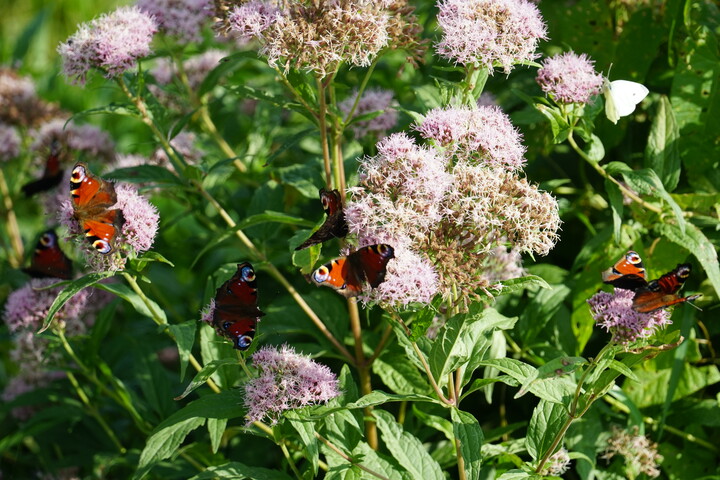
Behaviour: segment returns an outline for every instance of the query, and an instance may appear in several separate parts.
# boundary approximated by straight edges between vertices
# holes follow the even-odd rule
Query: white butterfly
[[[644,85],[635,82],[623,80],[616,80],[609,83],[606,79],[603,92],[605,97],[605,113],[608,119],[616,125],[619,118],[631,114],[639,103],[648,95],[649,91]]]

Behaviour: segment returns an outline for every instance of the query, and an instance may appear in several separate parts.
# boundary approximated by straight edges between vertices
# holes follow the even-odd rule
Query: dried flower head
[[[616,288],[613,294],[602,291],[597,293],[587,300],[594,318],[597,324],[612,334],[612,341],[618,344],[626,345],[637,340],[647,338],[657,330],[671,324],[669,311],[662,309],[649,313],[636,312],[632,307],[634,295],[634,291]]]
[[[523,155],[527,149],[521,144],[522,135],[512,124],[508,116],[497,106],[486,106],[473,109],[462,107],[449,107],[432,109],[415,129],[425,138],[431,139],[451,153],[465,159],[474,158],[478,162],[493,167],[502,167],[512,171],[521,168],[525,162]]]
[[[440,0],[438,4],[439,12],[437,17],[439,26],[443,29],[442,40],[435,46],[439,55],[452,61],[465,65],[477,64],[488,69],[491,74],[498,67],[508,74],[515,64],[537,58],[536,51],[539,41],[546,38],[546,28],[539,11],[535,5],[525,0]]]
[[[137,7],[155,19],[160,31],[166,34],[177,38],[179,43],[186,44],[193,42],[198,42],[202,40],[202,29],[209,21],[213,14],[214,9],[212,0],[137,0]]]
[[[159,215],[156,208],[146,198],[139,194],[134,186],[127,184],[121,183],[115,185],[117,201],[113,208],[121,209],[124,220],[120,233],[116,239],[117,251],[107,255],[99,253],[86,239],[75,217],[73,208],[69,199],[62,202],[58,214],[58,218],[61,224],[67,227],[69,233],[76,238],[78,244],[85,253],[88,264],[94,271],[115,271],[123,268],[127,260],[122,253],[130,252],[134,255],[148,250],[152,247],[159,225]]]
[[[137,60],[151,54],[150,43],[157,30],[157,24],[150,15],[134,7],[121,7],[109,14],[105,14],[87,23],[81,24],[77,32],[57,48],[63,62],[63,72],[72,83],[84,84],[89,70],[93,68],[100,69],[107,78],[114,78],[135,66]]]
[[[376,88],[365,90],[357,103],[353,117],[356,117],[373,112],[382,112],[381,114],[371,119],[354,122],[351,127],[354,132],[355,138],[360,139],[370,135],[381,137],[385,135],[387,131],[395,127],[397,120],[397,111],[392,107],[393,95],[393,91]],[[357,90],[354,90],[349,97],[338,105],[344,115],[348,115],[356,102]]]
[[[6,161],[11,160],[19,156],[21,140],[16,128],[10,125],[0,123],[0,161]]]
[[[538,71],[536,79],[542,90],[557,102],[565,104],[572,103],[587,104],[592,96],[600,93],[603,83],[603,76],[594,71],[594,62],[584,54],[578,55],[571,51],[542,60],[542,67]]]
[[[273,347],[263,347],[252,355],[252,362],[259,373],[259,377],[249,380],[244,386],[244,404],[248,411],[247,416],[248,423],[265,419],[269,420],[271,424],[277,424],[283,411],[326,402],[340,394],[337,378],[328,367],[318,363],[306,356],[296,353],[292,347],[285,345],[279,348]]]
[[[628,473],[628,478],[637,478],[642,472],[650,477],[656,477],[660,475],[659,463],[664,459],[657,451],[657,443],[650,441],[645,435],[639,435],[639,429],[635,425],[630,432],[615,425],[612,428],[611,436],[608,440],[608,445],[601,458],[609,460],[617,454],[625,458],[625,467]]]
[[[48,278],[31,279],[25,286],[12,292],[8,297],[4,311],[3,318],[11,333],[27,330],[35,331],[39,329],[57,295],[61,291],[60,287],[47,289],[48,286],[57,283],[60,279]],[[86,324],[79,319],[84,312],[91,290],[84,289],[74,295],[60,310],[54,317],[54,322],[75,334],[85,332]]]
[[[0,68],[0,121],[12,125],[33,126],[56,115],[58,111],[57,107],[44,101],[37,97],[34,82],[30,78],[21,76],[13,70],[8,68]]]
[[[522,274],[519,255],[525,252],[547,254],[557,241],[560,222],[557,203],[551,195],[541,191],[516,173],[522,161],[519,136],[496,108],[485,107],[477,117],[503,118],[504,122],[492,123],[515,135],[503,146],[499,137],[494,143],[487,141],[486,125],[474,118],[473,110],[434,110],[418,129],[424,136],[437,142],[437,149],[420,146],[404,133],[393,134],[378,143],[378,156],[362,160],[359,172],[359,186],[348,189],[352,197],[344,209],[350,233],[357,236],[360,244],[374,243],[375,238],[393,244],[398,258],[402,249],[392,242],[397,242],[418,257],[417,263],[429,262],[437,274],[437,286],[447,302],[465,308],[472,296],[503,279]],[[386,283],[393,285],[391,271],[403,264],[397,261],[389,263]],[[395,297],[387,296],[381,301],[405,305],[396,291]]]
[[[552,455],[550,456],[540,472],[540,475],[545,476],[562,476],[568,469],[571,461],[568,450],[563,447]]]

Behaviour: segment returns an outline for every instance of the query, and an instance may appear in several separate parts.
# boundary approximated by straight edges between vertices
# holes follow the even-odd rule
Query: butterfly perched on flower
[[[248,261],[237,265],[237,270],[234,275],[217,289],[214,304],[214,310],[212,314],[212,323],[218,334],[229,338],[232,342],[234,348],[243,351],[249,348],[254,338],[257,322],[264,313],[260,311],[257,305],[257,288],[255,272],[252,266]]]
[[[344,215],[342,204],[342,198],[338,190],[327,191],[324,189],[320,189],[320,197],[323,208],[327,216],[324,223],[304,242],[294,249],[297,251],[319,243],[322,243],[333,238],[344,238],[348,233],[348,227]]]
[[[29,267],[22,270],[34,278],[43,278],[47,277],[67,280],[72,278],[72,263],[59,246],[57,234],[52,230],[48,230],[41,235],[37,243],[31,259],[31,263]]]
[[[634,251],[629,251],[612,267],[602,272],[603,282],[619,288],[634,291],[633,303],[632,307],[636,312],[649,313],[662,308],[699,298],[699,294],[683,297],[676,295],[690,274],[692,269],[690,264],[678,264],[675,269],[650,282],[646,281],[646,274],[641,257]]]
[[[21,187],[24,194],[28,197],[40,192],[46,191],[58,185],[62,181],[63,171],[60,164],[61,144],[59,140],[53,139],[50,144],[50,149],[42,177],[26,184]]]
[[[310,277],[317,286],[327,286],[333,288],[340,294],[348,298],[360,295],[363,291],[364,285],[368,284],[373,289],[384,281],[388,262],[394,257],[394,249],[388,244],[376,244],[363,247],[344,257],[337,258],[315,270]]]
[[[108,254],[115,250],[115,242],[124,222],[122,211],[118,209],[111,209],[117,202],[116,192],[113,184],[91,174],[87,166],[82,163],[78,163],[73,167],[70,183],[73,210],[75,219],[79,224],[87,239],[99,253]]]

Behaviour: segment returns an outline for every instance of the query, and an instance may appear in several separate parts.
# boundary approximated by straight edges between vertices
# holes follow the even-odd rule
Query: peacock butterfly
[[[315,270],[311,275],[311,279],[317,286],[328,286],[334,289],[340,294],[348,298],[361,295],[365,282],[374,288],[384,281],[387,265],[390,259],[394,258],[394,248],[386,244],[376,244],[363,247],[345,257],[337,258]]]
[[[87,166],[82,163],[77,163],[73,168],[70,182],[72,202],[74,213],[74,217],[78,222],[87,239],[99,253],[108,254],[115,250],[115,241],[124,222],[121,209],[110,209],[117,201],[115,189],[113,184],[91,174]]]
[[[216,291],[215,302],[215,307],[212,318],[212,323],[217,333],[230,339],[234,348],[243,351],[249,348],[253,340],[258,319],[265,314],[257,307],[257,288],[255,272],[250,262],[238,264],[236,273]]]
[[[691,264],[678,264],[675,269],[650,282],[645,286],[638,288],[633,299],[633,310],[644,313],[649,313],[669,306],[699,298],[700,294],[692,295],[685,297],[680,297],[677,293],[691,273]]]
[[[30,266],[22,270],[33,277],[39,278],[46,277],[57,278],[67,280],[72,277],[72,264],[70,260],[59,247],[58,238],[57,234],[52,230],[48,230],[41,235],[37,243],[32,257]]]
[[[322,243],[333,238],[340,238],[345,237],[348,233],[348,227],[344,215],[342,204],[342,198],[338,190],[327,191],[324,189],[319,189],[320,197],[323,208],[327,216],[324,223],[304,242],[294,249],[297,251],[319,243]]]
[[[622,289],[634,290],[647,285],[646,274],[640,255],[634,251],[628,251],[614,266],[602,272],[602,279],[604,283],[609,284]]]
[[[53,139],[50,144],[50,149],[42,177],[24,185],[21,188],[25,196],[29,197],[37,193],[49,190],[59,184],[62,179],[63,171],[60,164],[61,144],[59,140]]]

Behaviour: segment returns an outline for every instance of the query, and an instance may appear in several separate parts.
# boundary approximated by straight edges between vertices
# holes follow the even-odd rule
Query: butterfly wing
[[[101,179],[91,174],[89,170],[85,164],[77,163],[73,169],[70,181],[72,202],[75,217],[90,243],[102,254],[109,254],[115,250],[115,241],[124,222],[121,209],[110,209],[117,201],[115,190],[112,183]]]
[[[362,293],[365,281],[373,288],[377,287],[384,279],[386,272],[386,266],[390,259],[394,258],[394,249],[385,243],[363,247],[347,256],[336,259],[316,269],[311,276],[311,280],[319,286],[328,286],[334,289],[340,294],[348,298],[357,296]]]
[[[647,285],[646,274],[640,255],[633,251],[628,251],[614,266],[602,272],[602,279],[604,283],[613,285],[617,288],[636,290]]]
[[[297,251],[319,243],[322,243],[333,238],[342,238],[346,236],[348,232],[348,228],[342,207],[342,198],[338,190],[327,191],[321,188],[320,196],[323,208],[327,215],[325,221],[318,230],[317,230],[304,242],[294,249]]]
[[[677,293],[691,272],[691,264],[679,264],[675,269],[661,276],[659,279],[651,281],[647,286],[637,290],[633,299],[633,309],[638,312],[645,313],[649,313],[675,304],[693,300],[700,297],[700,294],[683,297],[678,296]]]
[[[605,110],[607,118],[615,124],[620,118],[631,114],[635,109],[637,104],[639,103],[648,95],[649,91],[645,86],[639,83],[623,80],[616,80],[612,82],[606,82],[604,87],[605,105]]]
[[[72,264],[70,260],[59,247],[58,238],[56,234],[53,230],[48,230],[42,234],[37,243],[33,254],[30,267],[23,270],[33,277],[39,278],[46,277],[65,279],[66,280],[72,278]]]
[[[40,179],[30,182],[22,186],[23,193],[28,197],[40,192],[49,190],[59,184],[62,179],[63,172],[60,166],[61,143],[56,139],[51,142],[50,150],[43,175]]]
[[[253,340],[258,319],[265,314],[257,308],[257,287],[254,269],[250,263],[246,262],[238,265],[236,273],[217,290],[215,298],[215,309],[213,313],[213,325],[218,333],[231,339],[234,347],[239,350],[248,350]]]

